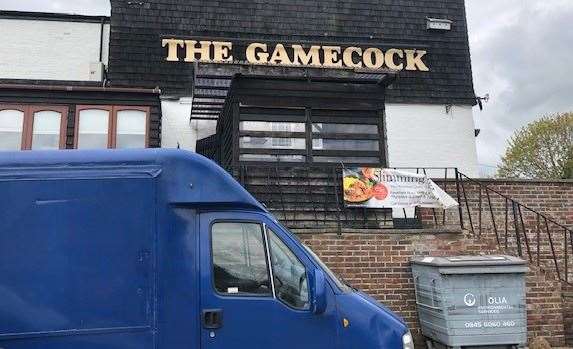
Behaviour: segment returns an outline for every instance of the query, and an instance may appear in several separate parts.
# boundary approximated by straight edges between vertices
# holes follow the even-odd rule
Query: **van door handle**
[[[222,327],[223,323],[223,309],[206,309],[202,311],[202,317],[203,327],[206,329],[218,329]]]

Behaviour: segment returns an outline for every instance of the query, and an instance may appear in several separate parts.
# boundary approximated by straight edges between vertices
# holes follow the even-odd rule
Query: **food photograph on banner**
[[[347,207],[374,208],[410,208],[419,207],[448,209],[459,205],[456,201],[430,179],[426,175],[406,172],[401,170],[364,167],[343,168],[343,180],[344,202]]]

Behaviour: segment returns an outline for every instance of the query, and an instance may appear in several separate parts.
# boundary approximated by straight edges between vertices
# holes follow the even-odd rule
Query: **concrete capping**
[[[380,235],[436,235],[449,234],[460,235],[466,232],[459,227],[443,227],[433,228],[411,229],[395,229],[391,228],[369,229],[343,229],[339,232],[335,226],[331,228],[295,229],[290,230],[297,235],[329,234],[340,234],[344,235],[351,234]]]
[[[531,179],[509,178],[472,178],[472,180],[477,182],[484,183],[492,184],[513,183],[535,183],[558,184],[573,184],[573,179]],[[445,182],[443,181],[452,182],[456,182],[455,178],[449,178],[446,180],[444,178],[436,177],[432,177],[431,179],[436,182]]]

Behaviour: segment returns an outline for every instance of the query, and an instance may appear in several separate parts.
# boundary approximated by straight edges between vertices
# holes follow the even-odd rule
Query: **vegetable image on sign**
[[[348,202],[357,203],[364,202],[368,200],[372,197],[372,187],[364,181],[357,178],[351,177],[345,177],[343,181],[344,193],[344,200]]]
[[[378,200],[382,201],[384,200],[388,197],[389,193],[388,187],[381,183],[377,184],[373,187],[374,194],[374,197]]]

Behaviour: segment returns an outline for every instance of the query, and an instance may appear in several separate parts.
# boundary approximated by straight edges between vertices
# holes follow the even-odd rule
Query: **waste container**
[[[452,257],[421,257],[412,259],[412,269],[415,286],[417,305],[422,334],[426,337],[428,348],[508,348],[525,346],[527,339],[527,327],[525,285],[525,274],[528,270],[525,260],[511,256],[456,256]]]

